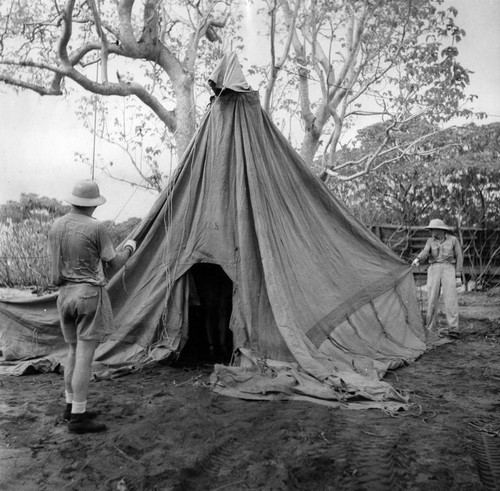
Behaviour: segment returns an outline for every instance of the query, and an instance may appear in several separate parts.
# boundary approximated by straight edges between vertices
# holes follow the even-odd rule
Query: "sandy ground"
[[[159,365],[113,380],[92,382],[89,400],[109,429],[105,434],[72,436],[60,418],[64,405],[61,373],[33,374],[20,377],[0,376],[0,489],[11,490],[358,490],[400,489],[409,490],[467,490],[500,489],[500,296],[481,293],[461,294],[461,324],[459,336],[429,351],[413,364],[388,374],[387,378],[396,388],[410,392],[412,405],[409,411],[393,415],[377,410],[354,411],[328,408],[310,403],[288,402],[250,402],[219,396],[211,392],[208,382],[211,366],[189,367]]]

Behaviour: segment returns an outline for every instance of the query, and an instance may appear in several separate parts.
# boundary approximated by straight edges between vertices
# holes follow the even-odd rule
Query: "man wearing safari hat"
[[[126,242],[122,251],[117,254],[108,231],[103,223],[92,217],[96,207],[106,202],[95,182],[90,180],[81,180],[76,183],[70,195],[64,199],[71,205],[71,210],[65,215],[55,220],[49,232],[49,248],[52,261],[52,281],[59,289],[57,303],[63,336],[69,347],[64,373],[66,409],[62,417],[68,421],[69,431],[73,433],[98,432],[106,430],[106,426],[93,420],[97,414],[86,410],[93,357],[98,344],[104,341],[113,329],[113,317],[110,300],[105,287],[107,280],[105,273],[105,264],[116,270],[123,266],[135,251],[136,246],[135,241],[130,240]]]
[[[431,237],[427,241],[425,246],[412,263],[415,267],[427,260],[430,264],[427,273],[427,285],[428,303],[426,324],[428,331],[437,331],[438,300],[442,289],[445,310],[448,327],[450,331],[457,331],[459,318],[457,293],[456,288],[456,277],[461,278],[463,263],[463,256],[460,244],[456,236],[451,233],[451,229],[440,219],[432,219],[426,229],[430,229]]]

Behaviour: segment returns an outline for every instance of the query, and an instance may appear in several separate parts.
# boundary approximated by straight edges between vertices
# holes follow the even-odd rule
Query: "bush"
[[[51,286],[51,262],[48,252],[48,233],[52,223],[56,218],[65,214],[70,208],[55,200],[30,194],[22,194],[19,202],[10,201],[4,205],[0,205],[0,287],[14,288],[25,287],[36,287],[37,291],[46,291]],[[128,236],[140,220],[136,218],[132,218],[118,225],[111,221],[105,222],[116,246]]]
[[[25,220],[20,223],[0,224],[0,287],[23,287],[36,285],[45,289],[50,283],[50,273],[47,242],[49,223],[33,220]]]

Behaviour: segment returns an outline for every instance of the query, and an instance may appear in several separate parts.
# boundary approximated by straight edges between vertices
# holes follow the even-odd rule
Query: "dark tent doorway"
[[[229,326],[232,309],[233,282],[219,265],[208,263],[199,263],[192,266],[188,272],[190,283],[189,306],[189,318],[188,339],[186,344],[180,353],[179,362],[188,364],[197,363],[230,363],[233,350],[233,336]]]

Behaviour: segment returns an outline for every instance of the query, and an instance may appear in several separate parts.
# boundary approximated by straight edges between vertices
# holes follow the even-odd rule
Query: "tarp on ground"
[[[171,180],[149,213],[131,236],[138,241],[138,250],[108,285],[116,321],[116,333],[98,348],[93,369],[96,376],[109,376],[174,356],[183,348],[188,338],[189,268],[198,263],[219,264],[233,283],[232,310],[230,322],[234,348],[253,355],[239,357],[235,360],[267,360],[323,385],[323,391],[311,390],[312,398],[344,402],[361,399],[385,406],[406,404],[406,400],[381,379],[386,372],[416,359],[427,347],[411,269],[350,214],[319,179],[315,177],[260,106],[259,96],[242,79],[242,70],[234,54],[225,58],[211,78],[215,94],[206,114]],[[62,347],[54,296],[25,302],[0,302],[0,348],[7,359],[52,358],[51,366],[65,361],[60,355]],[[218,365],[212,378],[215,389],[233,396],[243,385],[241,377],[278,377],[277,372],[259,369],[259,363],[250,362],[227,371]],[[263,399],[276,392],[286,397],[286,389],[276,387],[257,391]],[[17,367],[18,373],[32,362]]]

